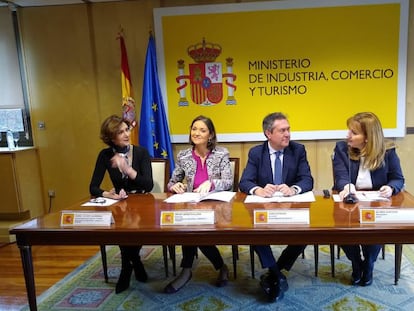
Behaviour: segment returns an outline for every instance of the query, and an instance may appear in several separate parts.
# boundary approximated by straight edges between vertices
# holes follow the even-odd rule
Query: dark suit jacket
[[[382,185],[387,185],[393,188],[393,194],[396,194],[400,192],[404,186],[404,179],[401,168],[399,159],[395,151],[395,148],[391,148],[386,150],[384,161],[384,165],[377,169],[371,172],[371,177],[373,185],[373,190],[379,190]],[[351,179],[351,183],[355,185],[359,169],[359,161],[350,160],[348,157],[348,149],[347,142],[341,141],[335,145],[333,160],[334,182],[333,190],[342,191],[345,185],[350,182],[349,175],[349,163],[351,166],[350,171]]]
[[[283,182],[289,186],[298,185],[304,193],[313,189],[313,179],[307,159],[305,147],[301,144],[291,141],[288,146],[284,149],[282,177]],[[256,146],[250,149],[246,167],[243,172],[240,182],[239,187],[242,192],[249,193],[250,189],[257,186],[263,187],[267,184],[273,184],[273,176],[268,145],[267,141],[260,145]]]

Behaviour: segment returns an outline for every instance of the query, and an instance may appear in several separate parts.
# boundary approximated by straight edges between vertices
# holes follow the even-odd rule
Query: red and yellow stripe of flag
[[[123,118],[129,120],[132,126],[131,135],[131,144],[138,144],[138,132],[136,118],[135,102],[133,96],[131,78],[129,68],[127,55],[124,38],[122,34],[119,34],[120,45],[121,51],[121,74],[122,96],[122,104]]]

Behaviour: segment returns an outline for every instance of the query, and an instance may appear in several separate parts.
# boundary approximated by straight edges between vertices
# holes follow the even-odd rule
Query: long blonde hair
[[[365,136],[366,144],[362,149],[353,148],[349,147],[349,155],[352,160],[360,160],[361,157],[364,157],[364,167],[370,170],[375,170],[383,165],[386,149],[386,145],[380,120],[378,118],[373,112],[362,112],[354,115],[347,120],[347,124],[348,128],[352,128],[363,134]]]

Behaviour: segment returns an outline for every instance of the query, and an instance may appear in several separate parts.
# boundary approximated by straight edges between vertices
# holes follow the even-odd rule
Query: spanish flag
[[[124,38],[122,33],[120,33],[118,39],[119,37],[121,52],[121,73],[122,95],[122,104],[123,118],[127,120],[131,123],[132,127],[131,134],[131,144],[138,144],[138,138],[136,116],[135,105],[135,101],[133,97],[132,86],[129,68],[126,48]]]

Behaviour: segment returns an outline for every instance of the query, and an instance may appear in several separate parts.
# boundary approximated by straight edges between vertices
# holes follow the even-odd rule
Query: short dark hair
[[[211,137],[208,142],[207,144],[207,148],[211,151],[212,150],[216,147],[217,142],[217,138],[215,128],[213,123],[211,119],[205,116],[201,115],[198,115],[192,122],[190,128],[189,138],[189,142],[193,147],[194,145],[194,144],[191,139],[191,129],[193,125],[196,121],[200,121],[204,122],[209,130]]]
[[[115,138],[122,124],[125,123],[129,128],[130,124],[131,123],[127,120],[122,118],[122,117],[115,115],[111,115],[104,120],[101,126],[100,137],[102,141],[106,144],[110,146],[113,146],[113,142],[112,142]]]
[[[287,116],[280,112],[269,113],[263,120],[262,125],[264,135],[266,131],[272,132],[273,130],[273,124],[275,120],[287,120]]]

